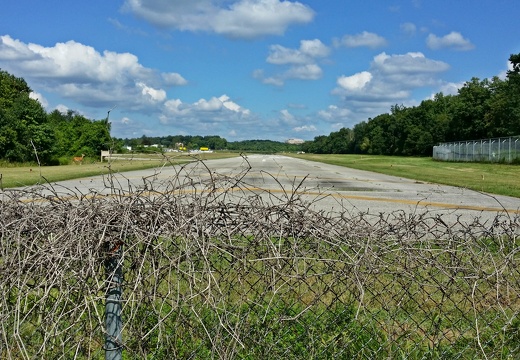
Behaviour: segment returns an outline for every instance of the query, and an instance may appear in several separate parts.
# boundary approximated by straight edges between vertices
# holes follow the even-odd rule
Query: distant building
[[[304,140],[300,139],[294,139],[292,138],[285,141],[285,142],[289,144],[303,144],[304,142]]]

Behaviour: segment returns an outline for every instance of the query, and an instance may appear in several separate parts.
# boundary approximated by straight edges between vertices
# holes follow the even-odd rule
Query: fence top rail
[[[481,144],[487,143],[487,144],[500,142],[501,143],[507,141],[507,140],[520,144],[520,135],[516,135],[514,136],[492,138],[473,140],[463,140],[450,142],[446,142],[440,143],[435,146],[441,146],[441,147],[457,145],[456,146],[471,144]]]

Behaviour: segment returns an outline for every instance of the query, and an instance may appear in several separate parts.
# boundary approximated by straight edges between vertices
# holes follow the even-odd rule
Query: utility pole
[[[122,258],[123,242],[119,240],[116,244],[107,243],[107,252],[105,262],[105,269],[107,281],[107,289],[105,303],[105,324],[106,328],[105,347],[105,360],[122,360],[122,352],[123,348],[122,337],[122,320],[121,316],[122,306]],[[110,125],[109,120],[110,112],[116,107],[114,106],[108,111],[106,120],[109,133],[110,135]],[[113,148],[109,148],[110,153]]]

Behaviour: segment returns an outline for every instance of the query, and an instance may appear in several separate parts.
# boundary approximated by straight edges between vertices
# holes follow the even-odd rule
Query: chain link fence
[[[121,330],[112,341],[125,359],[468,359],[520,359],[520,293],[519,214],[498,213],[492,222],[476,217],[470,222],[449,222],[441,215],[427,212],[378,214],[356,213],[346,210],[333,214],[313,211],[311,204],[298,195],[297,187],[273,194],[248,187],[242,181],[243,173],[231,178],[209,174],[204,178],[167,179],[166,190],[157,191],[150,183],[128,191],[112,186],[110,195],[78,192],[46,185],[40,189],[4,191],[0,204],[0,359],[103,359],[107,352],[106,304],[118,268],[121,273]],[[117,267],[105,266],[115,258]]]
[[[464,141],[447,143],[443,143],[433,147],[433,158],[438,160],[447,161],[489,162],[495,162],[510,163],[520,161],[520,136],[513,137],[493,138],[489,139]]]

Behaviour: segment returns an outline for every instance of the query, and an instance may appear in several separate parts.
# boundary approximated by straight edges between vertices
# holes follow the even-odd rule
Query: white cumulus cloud
[[[372,74],[368,71],[364,71],[350,76],[342,76],[338,78],[337,83],[343,88],[347,90],[354,91],[362,89],[369,83],[372,78]]]
[[[164,90],[160,89],[156,89],[152,88],[141,82],[137,82],[137,86],[141,89],[141,94],[146,97],[148,97],[150,101],[155,102],[161,102],[165,100],[166,98],[166,93]]]
[[[46,110],[49,104],[48,103],[48,102],[42,94],[37,92],[31,92],[28,96],[32,99],[38,100],[41,105],[42,105]]]
[[[316,80],[322,77],[323,72],[321,68],[316,64],[309,64],[305,65],[292,67],[287,71],[283,75],[285,79],[291,79],[312,80]]]
[[[224,94],[217,99],[221,101],[223,106],[227,109],[236,113],[239,113],[245,115],[249,115],[251,110],[242,108],[241,106],[231,100],[228,96]]]
[[[452,32],[442,37],[439,37],[433,34],[429,34],[426,41],[427,45],[430,49],[436,50],[441,49],[452,49],[461,51],[465,51],[474,49],[474,44],[472,44],[470,40],[466,39],[458,32]]]
[[[166,85],[175,86],[180,86],[185,85],[188,83],[186,79],[183,78],[180,74],[176,73],[163,73],[161,75]]]
[[[295,116],[290,113],[287,109],[284,109],[280,111],[280,120],[285,123],[288,124],[293,124],[297,121],[296,120]]]
[[[226,1],[212,0],[126,0],[123,8],[136,16],[145,20],[156,26],[187,31],[204,31],[217,33],[228,37],[249,39],[269,35],[282,35],[288,27],[294,24],[303,24],[311,22],[315,15],[314,11],[308,6],[296,1],[266,0],[230,0]]]
[[[242,129],[250,129],[259,126],[257,117],[251,115],[251,111],[239,105],[228,96],[224,94],[218,97],[212,97],[208,99],[201,99],[192,103],[184,102],[179,99],[171,99],[164,102],[163,108],[158,120],[164,125],[182,128],[185,133],[190,134],[211,134],[234,133],[238,136],[238,131],[245,131]]]
[[[266,60],[268,63],[280,65],[287,64],[303,64],[309,62],[310,60],[308,56],[300,51],[295,49],[291,49],[284,47],[280,45],[273,45],[269,48],[271,52]]]
[[[449,64],[443,62],[426,58],[422,52],[410,52],[405,54],[389,55],[384,52],[374,57],[372,67],[386,74],[413,74],[417,75],[431,73],[436,73],[448,70],[449,68]]]
[[[253,73],[253,77],[262,81],[263,83],[278,86],[282,86],[286,80],[292,79],[309,80],[315,80],[321,78],[323,74],[321,67],[317,64],[317,60],[325,58],[330,54],[330,49],[318,39],[311,40],[301,40],[299,49],[293,49],[278,45],[272,45],[270,48],[270,53],[266,60],[268,63],[281,66],[287,65],[284,70],[272,76],[264,76],[264,70],[258,69]]]
[[[449,69],[449,65],[443,62],[426,58],[422,53],[414,52],[403,54],[389,55],[384,52],[375,56],[368,71],[364,71],[353,75],[339,77],[337,81],[338,87],[332,92],[335,94],[366,101],[396,101],[406,99],[410,94],[411,89],[437,84],[436,74],[440,73]]]
[[[332,94],[339,96],[341,100],[341,106],[320,111],[319,116],[325,120],[332,122],[342,118],[350,122],[363,120],[388,111],[391,105],[400,104],[410,104],[413,90],[423,88],[440,88],[444,83],[438,78],[439,74],[449,69],[449,65],[441,61],[430,59],[420,52],[411,52],[403,54],[396,54],[390,55],[383,52],[374,57],[368,69],[351,75],[344,75],[337,78],[337,87],[332,90]],[[339,109],[349,109],[340,117]]]
[[[192,104],[184,103],[179,99],[173,99],[165,101],[161,117],[161,122],[166,123],[174,122],[177,119],[202,119],[205,121],[220,121],[229,116],[237,116],[246,117],[250,114],[250,110],[242,107],[233,101],[226,95],[223,95],[219,97],[213,97],[208,100],[206,99],[200,99]]]
[[[58,104],[55,108],[55,109],[64,114],[66,114],[67,113],[69,109],[66,105],[62,104]]]
[[[312,58],[320,58],[327,57],[331,50],[318,39],[314,39],[312,40],[302,40],[300,43],[300,47],[299,51],[304,54]]]
[[[464,86],[464,82],[455,83],[451,82],[447,82],[447,83],[442,84],[439,89],[439,90],[432,94],[431,98],[433,98],[433,96],[439,92],[441,92],[445,95],[456,95],[458,94],[458,90],[462,88]]]
[[[341,39],[337,40],[337,38],[334,42],[336,46],[343,46],[351,48],[360,47],[377,48],[381,47],[386,46],[387,43],[384,37],[371,32],[363,31],[362,33],[353,35],[344,35]]]
[[[26,43],[13,39],[9,35],[0,36],[0,67],[14,74],[23,74],[25,80],[50,92],[57,93],[62,96],[83,105],[95,107],[110,107],[116,104],[120,104],[124,107],[135,110],[144,109],[166,100],[166,91],[162,88],[174,85],[183,85],[188,82],[178,73],[161,73],[140,64],[138,57],[130,53],[118,53],[106,50],[101,53],[92,47],[73,41],[57,43],[53,46],[47,47],[31,43]]]
[[[322,58],[328,56],[331,50],[318,39],[312,40],[301,40],[299,49],[292,49],[284,47],[280,45],[272,45],[270,48],[270,53],[266,61],[269,63],[280,65],[287,64],[305,64],[314,63],[317,58]]]

